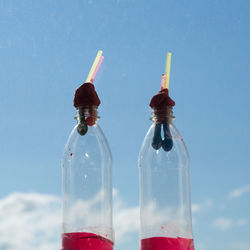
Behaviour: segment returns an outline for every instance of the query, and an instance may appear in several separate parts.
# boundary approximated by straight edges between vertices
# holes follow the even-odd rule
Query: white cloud
[[[13,193],[0,200],[0,250],[19,250],[23,249],[27,250],[31,250],[35,249],[40,250],[60,249],[59,241],[60,237],[61,214],[60,207],[60,200],[57,196],[32,193]]]
[[[250,184],[243,186],[239,188],[233,190],[233,191],[229,193],[228,197],[232,199],[234,198],[238,198],[242,196],[242,195],[246,193],[250,193]]]
[[[61,201],[61,197],[53,195],[34,193],[12,193],[0,200],[0,250],[51,250],[60,249],[61,245],[61,232],[62,224]],[[140,217],[139,212],[139,206],[126,206],[123,201],[118,191],[114,189],[113,191],[114,203],[114,219],[115,243],[120,245],[126,242],[132,234],[139,232],[139,221]],[[83,207],[86,211],[90,211],[91,207],[100,201],[101,194],[98,193],[88,204],[77,203],[75,208],[78,212],[78,206]],[[194,204],[193,210],[199,211],[200,205]],[[169,214],[169,211],[162,211],[164,215]],[[242,219],[239,223],[243,223]],[[156,216],[162,216],[160,214]]]
[[[221,231],[225,231],[233,227],[240,227],[244,226],[248,224],[248,219],[244,218],[236,219],[238,220],[233,220],[229,218],[222,217],[218,217],[220,218],[215,219],[212,224],[215,227],[221,230]]]
[[[199,242],[195,242],[195,244],[196,248],[200,250],[204,250],[207,249],[206,245],[204,243],[197,241]]]
[[[145,203],[140,215],[142,219],[141,222],[142,229],[140,233],[141,233],[142,238],[147,238],[152,236],[152,234],[156,234],[162,237],[177,237],[177,236],[185,238],[192,238],[191,222],[190,213],[190,209],[183,206],[179,207],[179,205],[173,205],[159,206],[159,204],[154,201],[149,202]]]
[[[250,243],[248,242],[237,242],[232,244],[231,243],[230,248],[233,250],[250,250]]]
[[[123,208],[115,209],[114,212],[114,221],[115,235],[115,239],[118,241],[122,241],[126,240],[126,237],[128,233],[138,232],[139,228],[139,207],[133,207],[131,208]]]
[[[201,203],[200,204],[194,203],[192,205],[192,213],[194,214],[199,212],[203,212],[211,208],[212,208],[213,204],[213,201],[211,199],[207,199],[205,200]]]
[[[240,218],[242,219],[238,219],[236,222],[236,225],[239,226],[244,226],[248,224],[248,219],[244,218]]]
[[[217,228],[223,231],[225,231],[229,229],[233,226],[233,221],[231,219],[223,217],[221,217],[216,219],[215,219],[212,225]]]
[[[34,193],[12,193],[0,200],[0,250],[50,250],[60,249],[61,245],[61,226],[62,222],[61,205],[61,197],[53,195]],[[139,232],[139,206],[128,207],[124,205],[117,190],[114,190],[114,224],[116,235],[116,243],[129,236],[129,233]]]
[[[201,205],[196,204],[192,204],[192,213],[195,213],[200,211],[201,209]]]
[[[115,237],[116,241],[120,241],[122,242],[125,240],[129,233],[139,232],[139,217],[140,219],[139,212],[139,206],[135,206],[131,207],[126,206],[121,198],[117,189],[113,189],[113,208],[114,212],[113,215],[114,221]]]

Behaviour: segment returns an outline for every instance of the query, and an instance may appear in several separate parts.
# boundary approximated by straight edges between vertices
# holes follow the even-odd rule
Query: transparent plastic
[[[166,121],[168,122],[169,130],[173,143],[171,150],[167,152],[161,147],[156,150],[152,145],[153,138],[155,133],[155,129],[159,124],[153,115],[153,123],[146,135],[141,148],[138,161],[140,181],[140,226],[141,250],[163,250],[167,249],[176,250],[189,250],[193,249],[192,223],[190,197],[189,166],[189,156],[182,138],[172,122],[171,117],[166,117]],[[160,137],[164,138],[163,131]]]
[[[78,124],[73,129],[70,135],[67,143],[65,147],[62,164],[63,188],[63,233],[62,237],[63,243],[63,250],[79,250],[83,249],[92,250],[108,250],[113,249],[113,243],[114,239],[112,225],[112,159],[110,150],[108,144],[102,131],[96,122],[93,126],[89,126],[86,134],[80,135],[78,129],[81,121],[78,114]]]

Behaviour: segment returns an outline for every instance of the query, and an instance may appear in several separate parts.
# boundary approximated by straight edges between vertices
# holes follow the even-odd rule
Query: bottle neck
[[[78,107],[77,110],[77,115],[76,120],[77,118],[78,125],[82,124],[86,123],[85,124],[89,126],[93,126],[93,125],[97,124],[97,122],[99,118],[97,108],[97,106],[86,106],[82,107]]]
[[[173,114],[173,107],[171,106],[167,106],[163,107],[159,108],[161,109],[153,108],[152,113],[151,120],[155,123],[166,123],[171,124],[173,120],[176,117]]]

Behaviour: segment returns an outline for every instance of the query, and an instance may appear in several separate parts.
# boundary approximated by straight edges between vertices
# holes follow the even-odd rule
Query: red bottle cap
[[[87,82],[83,84],[76,90],[74,98],[74,107],[79,108],[77,107],[94,106],[98,107],[99,106],[101,102],[95,90],[95,88],[93,84],[89,82]]]
[[[93,84],[89,82],[87,82],[83,84],[75,91],[74,102],[74,106],[77,108],[82,107],[88,109],[89,115],[88,117],[85,117],[85,123],[89,126],[93,126],[95,123],[97,118],[97,114],[96,109],[94,111],[92,108],[93,106],[97,108],[100,104],[101,102],[95,90],[95,88]]]
[[[172,108],[175,104],[175,103],[169,96],[168,89],[164,88],[166,89],[164,89],[160,91],[155,95],[152,98],[149,105],[150,105],[150,107],[157,110],[165,107],[166,106],[172,106]]]

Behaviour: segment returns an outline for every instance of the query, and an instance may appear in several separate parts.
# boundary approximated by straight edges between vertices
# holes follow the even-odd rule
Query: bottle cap
[[[89,82],[83,83],[80,87],[76,89],[74,99],[74,107],[78,108],[79,107],[90,106],[94,106],[98,107],[99,106],[101,102],[95,90],[95,88],[93,84]]]
[[[155,95],[152,98],[149,105],[151,106],[149,107],[156,109],[160,109],[166,106],[172,106],[172,108],[175,104],[175,102],[169,97],[169,93],[167,88],[164,89],[160,91]]]

